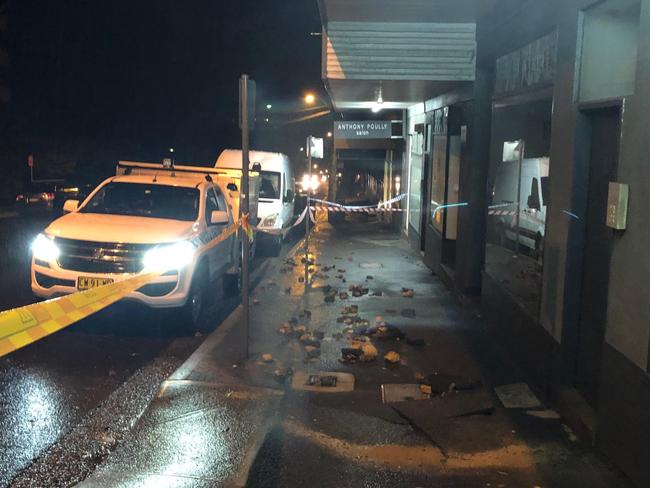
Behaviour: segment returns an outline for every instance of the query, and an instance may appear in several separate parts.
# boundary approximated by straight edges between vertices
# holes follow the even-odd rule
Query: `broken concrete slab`
[[[546,409],[548,410],[530,410],[526,411],[527,415],[541,419],[548,420],[558,420],[562,417],[554,410]]]
[[[494,388],[494,390],[505,408],[514,409],[533,409],[541,407],[542,404],[530,388],[527,383],[516,383],[512,384],[499,386]]]
[[[435,373],[426,376],[420,380],[420,384],[426,385],[430,387],[433,395],[435,395],[453,391],[464,391],[476,389],[482,385],[480,381],[455,375],[443,374],[439,373]]]
[[[415,400],[428,400],[430,396],[421,392],[418,384],[383,384],[381,387],[382,403],[394,403]]]
[[[443,396],[438,396],[427,401],[409,402],[400,403],[392,408],[398,408],[400,413],[411,419],[419,419],[424,417],[431,418],[445,419],[463,417],[475,415],[488,415],[494,411],[494,402],[493,397],[489,391],[484,389],[479,391],[450,393]]]

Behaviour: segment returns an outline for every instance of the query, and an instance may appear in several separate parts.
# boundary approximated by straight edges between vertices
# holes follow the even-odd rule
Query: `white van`
[[[542,250],[547,211],[547,192],[544,186],[548,183],[549,169],[549,158],[532,158],[522,160],[521,177],[521,189],[519,207],[519,243],[529,249],[533,255],[539,255]],[[519,162],[510,160],[501,162],[497,170],[493,193],[493,208],[501,210],[496,217],[495,228],[503,246],[506,240],[517,241],[517,235],[516,223],[518,179],[519,175]]]
[[[261,167],[260,176],[260,188],[258,196],[258,229],[269,232],[261,234],[266,242],[270,244],[272,253],[277,255],[294,216],[295,180],[291,163],[288,157],[284,154],[259,151],[250,151],[249,159],[252,165],[259,163]],[[218,169],[242,169],[242,150],[227,149],[222,152],[214,167]]]

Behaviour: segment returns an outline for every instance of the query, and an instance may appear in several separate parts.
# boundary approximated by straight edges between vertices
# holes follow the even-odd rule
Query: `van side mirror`
[[[229,223],[228,213],[225,211],[212,211],[210,218],[210,224],[213,225],[224,225]]]
[[[541,204],[539,200],[539,197],[533,194],[532,194],[528,196],[527,204],[528,208],[537,210],[541,210]]]
[[[288,189],[284,198],[284,203],[289,203],[293,202],[295,196],[293,191]]]
[[[79,206],[79,200],[67,200],[64,202],[63,209],[64,213],[70,213],[75,212],[78,210]]]

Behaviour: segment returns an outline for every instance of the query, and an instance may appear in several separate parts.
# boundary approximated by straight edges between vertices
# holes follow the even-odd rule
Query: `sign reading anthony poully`
[[[334,137],[342,139],[390,139],[392,135],[392,126],[391,121],[383,121],[335,121],[334,126]]]

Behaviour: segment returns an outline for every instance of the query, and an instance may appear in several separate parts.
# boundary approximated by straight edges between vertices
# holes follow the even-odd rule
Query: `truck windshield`
[[[272,199],[279,199],[281,190],[281,177],[280,173],[274,172],[262,171],[260,177],[261,175],[261,184],[259,194],[259,198]]]
[[[102,187],[79,212],[84,213],[123,215],[186,221],[194,221],[198,217],[199,201],[199,189],[150,184],[128,183],[119,183],[113,182]]]

